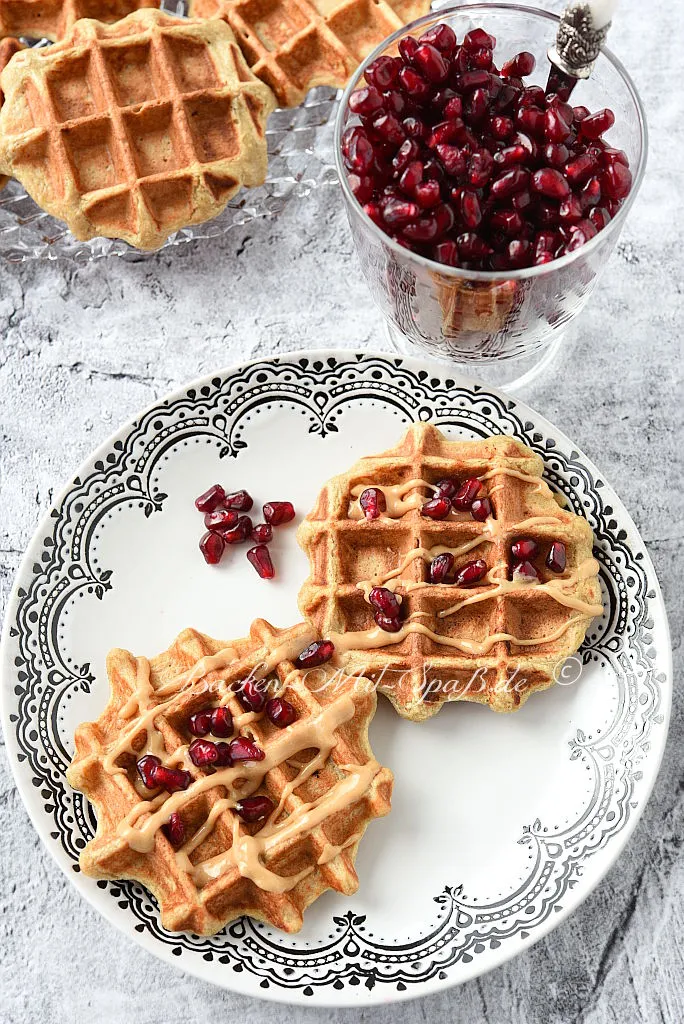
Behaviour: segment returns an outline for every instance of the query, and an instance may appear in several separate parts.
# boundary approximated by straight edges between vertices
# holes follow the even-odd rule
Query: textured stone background
[[[360,279],[338,194],[331,188],[294,204],[275,222],[258,222],[218,240],[131,265],[114,260],[78,269],[58,264],[0,265],[0,600],[3,606],[23,550],[55,492],[93,448],[136,411],[191,378],[236,361],[303,347],[381,347],[380,320]],[[484,978],[438,996],[373,1011],[292,1010],[236,996],[190,978],[138,949],[85,904],[41,847],[13,784],[3,752],[0,758],[0,1022],[7,1023],[203,1024],[208,1020],[353,1022],[465,1021],[493,1024],[684,1022],[683,809],[680,754],[684,740],[684,715],[677,697],[665,760],[653,796],[627,850],[601,885],[572,918],[527,953]],[[651,551],[669,610],[677,677],[681,670],[683,540],[681,500],[683,264],[681,259],[683,134],[681,112],[682,44],[680,2],[624,0],[610,43],[635,77],[649,113],[652,147],[647,179],[599,293],[571,333],[556,372],[521,395],[580,445],[617,488]],[[545,0],[543,6],[558,10],[562,4]]]

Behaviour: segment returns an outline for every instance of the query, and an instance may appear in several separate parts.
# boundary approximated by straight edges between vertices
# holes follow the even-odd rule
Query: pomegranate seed
[[[589,109],[585,106],[580,105],[573,108],[573,116],[575,121],[579,122],[585,119],[590,113]]]
[[[526,162],[528,154],[525,148],[521,145],[514,145],[506,147],[495,154],[493,158],[496,164],[502,167],[507,168]]]
[[[235,805],[235,809],[240,818],[246,823],[250,824],[265,820],[274,811],[274,805],[272,800],[265,796],[256,795],[238,800]]]
[[[405,93],[412,99],[418,103],[426,100],[431,90],[430,84],[415,70],[410,67],[403,67],[399,73],[399,81]]]
[[[439,225],[433,214],[419,218],[416,222],[406,225],[402,232],[405,237],[415,242],[430,242],[437,238],[439,231]]]
[[[519,110],[516,120],[516,123],[527,133],[539,139],[543,139],[545,135],[545,113],[535,107],[525,107]]]
[[[231,736],[233,732],[233,717],[229,708],[224,706],[220,706],[212,710],[211,715],[210,730],[211,734],[219,738],[227,738]]]
[[[434,250],[433,257],[436,261],[449,266],[455,266],[458,259],[458,247],[455,241],[449,240],[437,244]]]
[[[376,611],[374,614],[375,621],[381,630],[392,633],[399,632],[402,627],[399,618],[384,615],[380,612]]]
[[[572,185],[576,186],[581,184],[590,178],[597,168],[597,161],[590,155],[585,153],[578,156],[567,164],[565,168],[565,174]]]
[[[615,124],[615,115],[610,109],[605,108],[587,116],[581,120],[580,130],[583,137],[594,140],[599,138]]]
[[[196,737],[204,737],[211,731],[212,719],[212,711],[209,709],[192,714],[189,718],[188,723],[188,730]]]
[[[491,187],[491,194],[498,199],[505,198],[527,187],[530,177],[529,172],[519,167],[516,167],[503,173],[492,182]]]
[[[263,686],[259,682],[248,678],[240,683],[236,689],[237,698],[239,702],[245,710],[257,713],[262,711],[266,702],[266,697]]]
[[[368,117],[378,112],[383,106],[383,99],[380,93],[374,86],[371,85],[354,91],[349,98],[349,107],[352,112],[361,116]]]
[[[192,742],[188,748],[188,753],[194,765],[201,768],[215,763],[218,757],[216,745],[211,741],[203,739],[197,739]]]
[[[262,761],[265,757],[265,752],[253,741],[245,737],[239,736],[232,740],[229,745],[230,751],[230,756],[232,761]]]
[[[188,771],[177,769],[169,768],[163,765],[157,765],[154,770],[154,782],[161,787],[170,793],[185,790],[191,785],[192,777]]]
[[[378,226],[382,227],[382,216],[380,206],[376,203],[368,203],[363,206],[364,213]]]
[[[334,644],[328,640],[321,640],[314,642],[301,652],[294,662],[295,667],[301,669],[315,668],[329,661],[333,656],[335,649]]]
[[[541,265],[546,264],[552,262],[555,258],[554,252],[548,251],[541,251],[535,253],[534,261],[535,265]]]
[[[250,538],[261,544],[267,544],[272,540],[273,534],[273,529],[271,524],[263,523],[253,527]]]
[[[401,172],[413,161],[419,156],[420,148],[415,140],[411,138],[407,138],[398,149],[392,161],[392,166],[396,171]]]
[[[424,504],[420,511],[421,516],[436,520],[441,520],[445,518],[451,510],[451,501],[447,498],[440,496],[429,501]]]
[[[251,537],[252,529],[252,520],[248,515],[239,516],[237,523],[233,528],[226,530],[220,535],[226,543],[230,545],[242,543]],[[212,536],[218,536],[216,533]]]
[[[543,89],[539,86],[530,85],[525,87],[520,98],[520,106],[524,108],[529,108],[533,107],[542,108],[547,100]]]
[[[519,97],[519,88],[509,80],[508,84],[503,86],[501,90],[498,94],[495,101],[495,108],[499,111],[511,110],[515,104]]]
[[[367,175],[361,176],[354,174],[349,174],[348,179],[349,186],[353,194],[359,203],[363,204],[369,201],[372,197],[375,190],[375,186],[374,179]]]
[[[609,223],[611,219],[610,215],[605,207],[594,207],[588,212],[588,217],[591,222],[598,231],[602,230]]]
[[[597,231],[593,223],[587,219],[583,219],[571,227],[572,233],[570,240],[566,246],[566,251],[571,253],[585,244],[596,235]]]
[[[468,261],[475,261],[482,259],[491,254],[492,250],[478,235],[472,232],[467,232],[458,236],[456,240],[461,258]]]
[[[472,516],[476,521],[483,522],[487,519],[492,516],[492,506],[489,498],[485,497],[483,498],[476,498],[473,502],[470,510]]]
[[[546,138],[553,143],[563,143],[571,135],[571,124],[566,121],[559,110],[555,106],[546,110],[544,117],[544,130]]]
[[[230,745],[225,742],[220,742],[216,744],[217,756],[215,763],[215,767],[230,767],[232,764],[232,758],[230,752]]]
[[[470,509],[474,500],[477,496],[482,488],[481,482],[475,478],[469,478],[462,483],[452,500],[454,508],[462,511]]]
[[[453,569],[455,560],[453,554],[449,552],[438,554],[430,563],[429,568],[429,575],[430,583],[435,584],[446,583]]]
[[[220,484],[215,484],[197,498],[195,500],[195,506],[198,511],[205,513],[213,512],[218,506],[223,504],[226,496],[223,488]]]
[[[601,199],[601,185],[598,177],[594,177],[589,180],[580,192],[580,202],[583,209],[586,210],[597,205]]]
[[[458,587],[463,587],[471,585],[480,581],[487,574],[487,564],[485,560],[481,559],[477,559],[463,565],[456,575],[454,583]]]
[[[460,487],[457,482],[450,478],[446,478],[437,482],[436,486],[438,489],[440,495],[450,499],[454,497]]]
[[[526,584],[537,580],[539,575],[534,565],[528,561],[521,561],[514,565],[512,572],[512,578],[514,582]]]
[[[146,754],[137,761],[136,768],[145,786],[151,789],[156,788],[157,784],[154,779],[156,769],[161,765],[161,759],[151,754]]]
[[[427,138],[429,132],[427,127],[424,122],[414,117],[408,117],[403,120],[403,125],[407,135],[408,136],[413,139],[418,139],[422,140]]]
[[[451,54],[456,47],[457,43],[457,39],[456,35],[449,25],[441,23],[426,31],[420,38],[419,43],[429,43],[442,53]]]
[[[418,46],[413,56],[413,62],[428,81],[435,83],[441,83],[446,79],[449,73],[449,65],[437,48],[428,43],[425,43]]]
[[[479,87],[472,92],[467,102],[463,117],[471,124],[477,124],[482,121],[488,112],[489,106],[489,94],[483,87]]]
[[[386,502],[384,494],[379,488],[366,488],[361,494],[359,498],[359,503],[364,515],[367,520],[373,520],[379,518],[380,514],[386,510]]]
[[[520,78],[528,76],[533,72],[536,65],[535,57],[528,51],[522,51],[503,64],[501,70],[501,77],[508,78],[512,76]]]
[[[546,145],[543,150],[543,158],[548,165],[559,170],[564,168],[569,158],[569,151],[566,145],[562,143],[557,143],[551,142]]]
[[[422,180],[424,169],[423,164],[419,161],[413,161],[406,169],[401,176],[399,184],[403,191],[409,194],[413,193]]]
[[[425,210],[433,208],[440,202],[441,194],[439,183],[434,180],[429,180],[421,183],[416,188],[414,192],[414,198],[420,207]]]
[[[630,192],[632,181],[631,171],[620,162],[616,161],[607,167],[602,173],[600,177],[600,181],[602,190],[605,195],[612,199],[624,199]]]
[[[570,193],[570,187],[566,179],[556,169],[546,167],[534,172],[531,179],[531,185],[534,190],[548,197],[561,200],[567,197]]]
[[[235,525],[238,518],[238,514],[235,510],[223,508],[219,508],[204,515],[204,524],[207,530],[214,532],[220,532]]]
[[[290,702],[281,698],[271,698],[266,705],[266,715],[272,723],[280,728],[284,728],[292,724],[298,717],[296,710]]]
[[[246,554],[249,561],[255,569],[260,578],[265,579],[271,579],[275,577],[275,569],[267,546],[262,543],[248,550]]]
[[[492,51],[486,47],[481,47],[471,52],[469,58],[470,67],[477,69],[489,70],[492,65]]]
[[[446,171],[453,176],[458,176],[464,173],[465,169],[465,158],[460,148],[454,145],[438,144],[434,147]]]
[[[400,604],[398,599],[392,591],[383,587],[377,586],[372,588],[369,594],[369,600],[371,604],[375,609],[388,616],[394,618],[399,617],[400,613]]]
[[[460,208],[461,217],[465,225],[470,229],[475,230],[480,224],[482,220],[482,213],[478,196],[475,192],[464,190],[461,195]]]
[[[510,138],[514,131],[514,123],[509,117],[498,115],[491,119],[489,126],[489,131],[495,139],[502,141]]]
[[[469,161],[468,170],[468,179],[470,184],[476,188],[480,188],[488,182],[492,174],[494,167],[494,160],[491,154],[486,150],[479,150],[473,154]]]
[[[375,153],[366,133],[360,127],[356,126],[345,131],[342,140],[342,150],[345,166],[351,171],[361,175],[366,174],[372,167],[375,157]]]
[[[384,94],[383,99],[384,106],[389,113],[395,114],[401,117],[407,112],[407,101],[404,95],[400,91],[394,90],[390,90]]]
[[[163,827],[163,831],[171,843],[176,848],[182,846],[185,840],[185,828],[179,812],[175,811],[170,814],[168,822]]]
[[[456,95],[447,101],[443,109],[443,113],[446,118],[455,120],[460,119],[463,111],[463,104],[460,96]]]
[[[553,252],[557,248],[558,242],[558,235],[552,231],[541,231],[535,236],[534,243],[535,258],[542,253]]]
[[[230,509],[234,509],[240,512],[247,512],[253,507],[253,499],[246,490],[240,490],[226,495],[224,502],[225,506]]]
[[[199,547],[207,564],[214,565],[219,563],[223,554],[225,544],[223,535],[212,531],[207,531],[201,538],[199,542]]]
[[[574,223],[582,219],[583,213],[583,209],[582,204],[577,196],[571,194],[559,205],[559,217],[562,223]]]
[[[364,76],[367,82],[381,91],[387,90],[396,81],[399,70],[401,66],[401,62],[395,58],[384,56],[380,56],[367,67]]]
[[[457,87],[462,93],[471,92],[479,88],[484,88],[488,86],[490,82],[490,78],[489,73],[485,70],[468,71],[458,76],[457,83]]]
[[[600,154],[599,159],[603,166],[609,166],[616,162],[621,163],[627,168],[629,165],[629,161],[624,151],[608,147]]]
[[[473,51],[484,47],[493,51],[496,45],[496,39],[481,28],[478,27],[468,32],[464,38],[463,42],[463,46],[467,50]]]
[[[294,519],[295,515],[295,510],[293,504],[288,501],[274,501],[263,504],[263,513],[266,523],[272,526],[278,526],[287,523]]]
[[[462,123],[457,119],[440,121],[433,129],[428,139],[428,147],[435,148],[440,144],[446,144],[455,142],[461,136],[462,130]]]
[[[502,232],[507,235],[517,235],[522,229],[523,225],[523,221],[519,213],[514,210],[501,209],[493,211],[489,219],[490,226],[494,229]]]
[[[406,63],[411,63],[418,47],[418,43],[415,38],[409,35],[405,37],[399,42],[398,47],[400,55]]]
[[[566,566],[566,548],[564,543],[558,541],[554,541],[551,546],[545,562],[548,569],[555,573],[564,573]]]
[[[533,255],[531,243],[524,239],[516,239],[511,241],[507,247],[506,253],[511,269],[520,269],[530,265]]]
[[[538,544],[532,538],[522,538],[512,543],[511,548],[511,552],[514,559],[518,561],[524,561],[536,558],[538,553]]]

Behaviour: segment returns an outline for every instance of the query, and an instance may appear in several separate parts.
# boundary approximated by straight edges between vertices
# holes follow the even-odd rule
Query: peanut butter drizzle
[[[368,789],[373,779],[380,769],[378,762],[371,759],[363,766],[340,766],[349,773],[324,794],[315,800],[298,808],[279,824],[268,822],[256,835],[241,834],[235,828],[232,846],[226,851],[194,867],[192,873],[197,884],[201,886],[220,876],[231,866],[235,866],[243,877],[249,878],[264,891],[281,893],[289,890],[314,870],[313,866],[291,876],[280,876],[267,869],[262,861],[275,847],[292,839],[304,831],[311,831],[326,819],[358,801]],[[333,859],[341,850],[337,850],[329,859]],[[352,838],[346,845],[350,845],[356,838]],[[318,864],[328,862],[319,860]]]
[[[525,482],[538,484],[536,491],[542,491],[544,487],[548,488],[548,485],[541,476],[537,475],[526,474],[516,469],[505,467],[496,467],[477,477],[480,481],[484,481],[500,475],[510,476]],[[488,489],[490,494],[495,491],[503,488],[504,484],[497,484]]]
[[[353,833],[346,841],[341,844],[337,845],[326,843],[323,848],[316,863],[320,866],[324,865],[334,860],[344,850],[356,843],[361,837],[361,833]]]
[[[543,584],[533,580],[528,583],[520,583],[514,580],[496,578],[492,575],[495,570],[490,570],[485,578],[487,582],[495,585],[492,589],[476,593],[438,612],[437,617],[441,619],[451,616],[466,606],[495,598],[506,593],[519,593],[529,589],[544,593],[563,606],[579,612],[588,617],[593,617],[603,613],[603,605],[593,604],[565,592],[564,588],[575,585],[579,581],[590,578],[598,573],[599,566],[595,559],[589,558],[581,563],[575,572],[566,577],[555,580],[550,580]]]

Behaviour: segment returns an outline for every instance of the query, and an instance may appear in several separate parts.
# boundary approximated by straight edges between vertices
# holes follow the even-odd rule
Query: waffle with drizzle
[[[310,563],[310,575],[299,592],[299,608],[312,626],[335,643],[337,661],[349,672],[357,671],[372,679],[402,715],[419,721],[435,713],[446,700],[468,700],[487,704],[497,711],[514,711],[535,691],[551,686],[565,660],[577,650],[593,617],[602,613],[598,566],[592,555],[593,533],[587,521],[561,506],[543,478],[543,460],[520,442],[504,435],[477,441],[450,441],[432,425],[414,424],[394,449],[359,460],[349,471],[327,482],[297,535]],[[421,508],[437,491],[436,483],[446,478],[459,482],[478,477],[493,513],[480,523],[468,512],[451,511],[441,522],[421,516]],[[485,559],[488,572],[479,582],[468,587],[429,582],[429,563],[442,552],[453,553],[455,572],[473,559]],[[368,594],[374,585],[390,589],[401,599],[401,628],[391,633],[376,625]],[[520,538],[532,538],[539,547],[538,579],[521,582],[512,577],[511,543]],[[366,520],[358,499],[368,486],[381,490],[387,509],[378,518]],[[566,569],[560,574],[549,571],[543,562],[554,540],[566,545]]]
[[[133,878],[149,888],[159,902],[163,927],[209,935],[244,913],[292,933],[300,928],[304,909],[326,889],[352,894],[359,884],[354,865],[358,844],[370,819],[389,813],[392,775],[375,761],[367,739],[377,697],[368,681],[346,677],[328,665],[306,672],[296,668],[293,660],[314,640],[314,633],[305,623],[279,631],[263,620],[253,622],[249,637],[226,645],[188,628],[167,651],[149,661],[118,649],[108,655],[107,670],[111,687],[110,701],[98,721],[80,725],[75,737],[76,753],[68,772],[69,783],[92,801],[97,813],[97,831],[80,856],[83,873],[101,879]],[[251,738],[265,754],[264,760],[236,760],[231,767],[196,767],[188,753],[190,716],[201,710],[221,706],[231,709],[235,736]],[[277,728],[262,711],[246,711],[236,692],[247,678],[292,703],[298,717],[285,728]],[[135,767],[146,754],[158,758],[166,768],[190,774],[185,787],[173,792],[145,787]],[[269,797],[273,809],[266,820],[247,825],[235,810],[237,803],[256,794]]]

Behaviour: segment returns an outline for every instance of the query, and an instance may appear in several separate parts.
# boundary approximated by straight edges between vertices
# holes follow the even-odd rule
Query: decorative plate
[[[333,125],[340,91],[323,86],[311,90],[301,105],[291,109],[278,109],[270,116],[266,131],[269,159],[267,179],[261,187],[241,190],[218,217],[204,223],[185,228],[170,236],[161,248],[165,249],[194,240],[216,237],[254,219],[278,214],[291,198],[308,195],[315,187],[337,183],[332,150]],[[82,263],[108,256],[117,256],[136,261],[151,257],[155,252],[143,252],[118,239],[96,238],[83,242],[76,240],[64,223],[43,211],[16,180],[11,180],[0,192],[0,257],[12,262],[40,259],[53,260],[63,258]],[[173,15],[183,16],[186,12],[186,0],[165,0],[159,6]],[[45,41],[36,45],[50,45]]]
[[[20,791],[41,838],[73,883],[104,917],[157,956],[216,984],[250,995],[303,1004],[360,1006],[424,995],[471,979],[529,947],[567,917],[594,888],[625,845],[652,790],[666,738],[671,696],[671,652],[666,616],[652,564],[632,521],[601,473],[551,424],[517,401],[418,361],[387,356],[327,352],[260,361],[208,377],[158,403],[120,430],[81,468],[34,536],[17,577],[5,624],[2,657],[3,714],[8,750]],[[238,547],[216,568],[205,565],[196,546],[202,527],[192,499],[216,480],[252,491],[258,501],[289,498],[303,516],[326,478],[372,450],[381,451],[397,441],[407,423],[419,419],[435,423],[452,436],[469,438],[504,432],[516,436],[544,457],[548,481],[594,528],[606,611],[550,691],[536,695],[515,715],[498,715],[478,705],[452,704],[422,725],[401,720],[383,698],[370,732],[375,755],[395,772],[393,812],[370,826],[357,858],[360,889],[351,899],[328,892],[307,911],[302,932],[289,936],[244,918],[212,938],[167,933],[160,927],[154,900],[138,884],[96,882],[79,874],[77,855],[94,832],[94,815],[64,781],[76,723],[97,717],[106,701],[105,653],[115,644],[146,655],[161,651],[182,628],[190,625],[225,639],[244,634],[252,617],[262,615],[281,627],[299,620],[295,598],[308,565],[295,541],[295,525],[280,529],[272,547],[279,578],[261,581]]]

